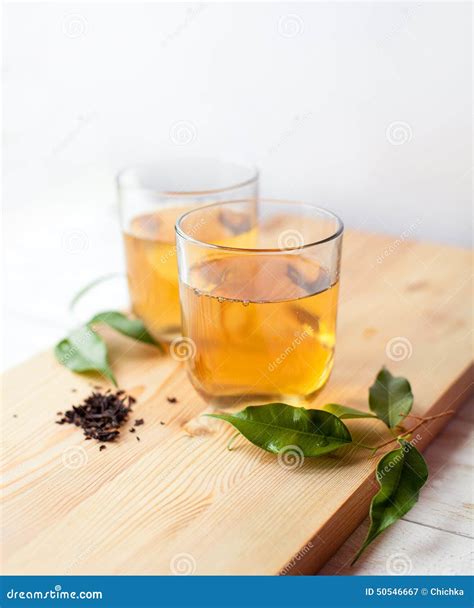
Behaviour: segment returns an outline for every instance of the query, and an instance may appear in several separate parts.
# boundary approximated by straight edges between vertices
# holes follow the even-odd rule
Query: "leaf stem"
[[[355,442],[352,442],[350,445],[355,447],[370,450],[374,450],[377,449],[373,446],[367,446],[367,445]]]
[[[227,449],[230,451],[232,451],[232,446],[235,440],[235,439],[242,433],[238,432],[231,437],[227,445]]]
[[[407,417],[412,417],[420,421],[414,426],[414,427],[399,434],[395,437],[377,446],[372,446],[370,449],[374,450],[374,454],[380,449],[397,441],[401,438],[414,433],[419,428],[427,422],[443,417],[453,414],[455,410],[447,410],[447,411],[436,415],[425,417],[418,416],[412,415],[407,415]],[[359,445],[358,447],[368,448],[368,446]]]

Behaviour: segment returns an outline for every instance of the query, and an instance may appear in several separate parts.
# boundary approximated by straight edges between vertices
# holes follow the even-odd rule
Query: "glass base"
[[[204,391],[193,382],[192,377],[188,374],[189,379],[196,391],[211,407],[220,408],[226,408],[239,410],[251,405],[263,405],[271,403],[283,403],[297,407],[308,407],[314,399],[324,388],[325,384],[310,394],[306,395],[284,394],[275,393],[261,394],[246,394],[224,395],[222,396],[210,394]]]

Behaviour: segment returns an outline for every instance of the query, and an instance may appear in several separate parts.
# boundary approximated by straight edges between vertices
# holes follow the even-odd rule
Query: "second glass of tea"
[[[142,320],[150,333],[159,341],[169,341],[181,333],[181,327],[175,237],[175,222],[180,215],[197,206],[227,200],[246,198],[256,199],[258,186],[258,173],[256,169],[232,163],[205,159],[182,159],[146,166],[134,167],[121,172],[117,179],[120,213],[125,245],[127,275],[133,313]]]
[[[183,330],[183,340],[187,341],[187,361],[189,376],[195,388],[207,400],[218,405],[233,404],[248,401],[273,401],[298,402],[310,399],[324,386],[333,368],[343,226],[341,220],[331,212],[307,203],[268,200],[244,200],[217,203],[187,212],[178,221],[176,226]]]

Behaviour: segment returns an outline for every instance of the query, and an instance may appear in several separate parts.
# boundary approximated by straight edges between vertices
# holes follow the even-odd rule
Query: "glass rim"
[[[161,163],[145,163],[128,166],[119,170],[116,175],[116,182],[119,191],[145,191],[169,197],[188,197],[222,193],[232,191],[249,185],[258,182],[260,174],[258,167],[256,165],[236,162],[227,159],[221,160],[214,158],[203,158],[190,156],[182,159],[176,158],[172,159],[168,159],[168,162],[176,162],[177,168],[182,163],[188,161],[209,161],[221,165],[230,167],[232,166],[247,170],[249,174],[248,178],[242,180],[220,188],[216,188],[189,190],[170,190],[144,186],[140,185],[125,185],[122,181],[129,171],[137,171],[145,169],[158,169]]]
[[[186,212],[178,218],[175,224],[175,231],[177,235],[186,241],[202,247],[224,251],[275,254],[289,253],[304,250],[319,245],[324,244],[336,239],[344,233],[344,226],[343,222],[339,216],[330,210],[311,203],[281,199],[264,198],[246,199],[223,201],[197,207]],[[333,234],[325,238],[298,246],[285,248],[254,248],[219,245],[199,240],[188,234],[182,227],[182,222],[189,216],[196,212],[215,207],[248,202],[254,201],[258,203],[285,204],[298,205],[308,207],[317,212],[321,212],[336,221],[337,227]]]

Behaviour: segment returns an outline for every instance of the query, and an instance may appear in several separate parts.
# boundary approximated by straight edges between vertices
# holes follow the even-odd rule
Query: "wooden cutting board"
[[[136,396],[135,417],[146,419],[136,435],[124,431],[119,441],[100,452],[97,443],[85,440],[78,428],[55,425],[56,415],[91,392],[91,385],[105,382],[72,373],[57,364],[50,350],[3,375],[3,572],[15,574],[169,574],[181,571],[198,574],[304,574],[316,572],[364,518],[376,487],[373,480],[377,458],[369,458],[368,451],[351,449],[305,462],[300,468],[283,467],[275,457],[238,438],[231,452],[225,448],[234,431],[227,423],[199,416],[209,408],[187,382],[184,365],[152,348],[109,333],[111,360],[121,386]],[[335,369],[327,386],[313,403],[318,408],[331,401],[366,409],[368,388],[382,364],[410,380],[415,396],[414,414],[432,414],[455,408],[472,393],[471,253],[463,250],[350,231],[345,236]],[[347,423],[356,436],[365,435],[365,443],[376,444],[388,436],[381,422],[364,420]],[[417,447],[425,447],[448,419],[443,418],[421,428]],[[168,403],[167,397],[177,397],[177,403]]]

